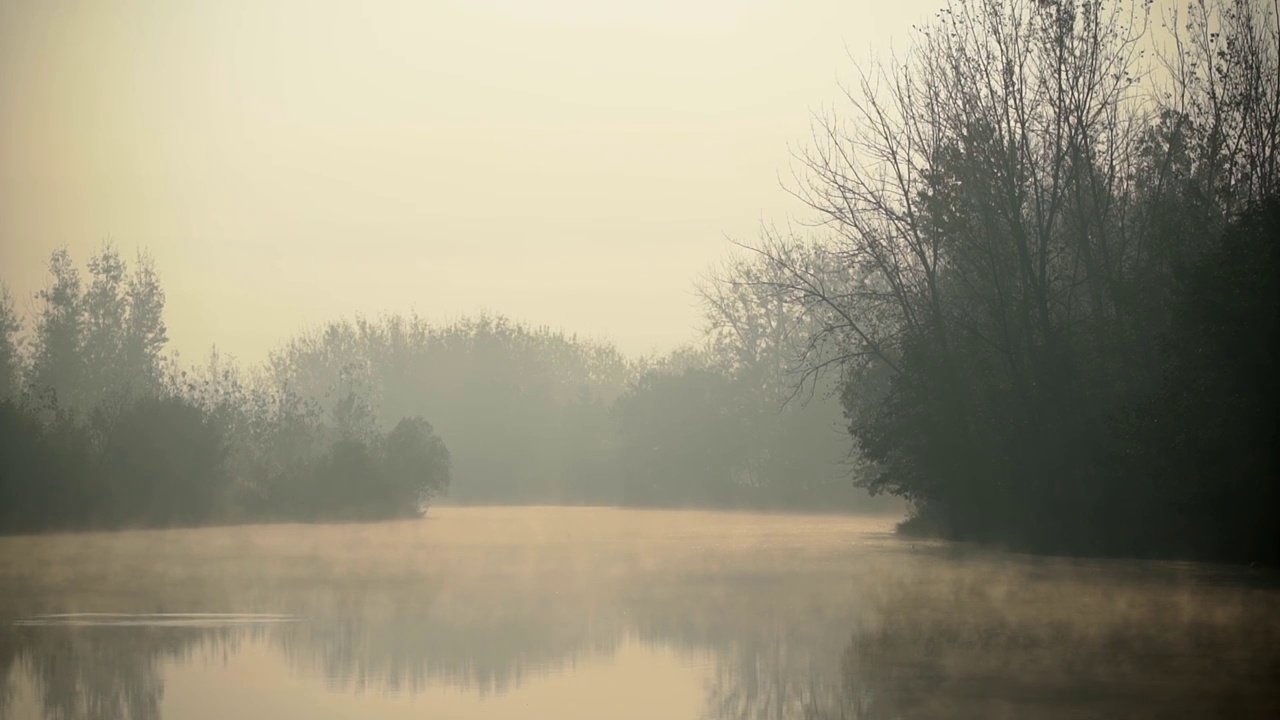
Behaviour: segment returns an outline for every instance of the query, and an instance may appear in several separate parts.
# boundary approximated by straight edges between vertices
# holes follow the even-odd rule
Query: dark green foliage
[[[29,408],[12,401],[0,401],[0,532],[30,532],[65,529],[193,525],[229,519],[362,520],[418,516],[429,501],[449,487],[449,450],[422,418],[404,418],[390,433],[371,442],[352,437],[336,438],[318,453],[298,452],[280,465],[259,464],[255,483],[236,482],[227,433],[222,420],[185,400],[173,396],[132,400],[114,414],[97,413],[95,430],[62,412]]]
[[[614,346],[579,339],[543,328],[528,327],[501,317],[482,315],[438,328],[415,317],[391,316],[378,320],[337,321],[288,341],[271,359],[272,382],[316,403],[322,420],[345,413],[340,403],[353,392],[369,404],[361,423],[390,428],[403,417],[426,416],[448,443],[453,465],[451,496],[460,502],[485,503],[613,502],[617,485],[609,465],[601,462],[610,450],[608,406],[628,382],[629,365]]]
[[[221,512],[229,480],[225,471],[227,448],[222,430],[198,408],[180,398],[142,398],[132,403],[117,417],[111,420],[103,438],[100,459],[95,474],[105,496],[99,499],[99,516],[103,523],[111,525],[190,525],[209,521]]]
[[[742,415],[728,377],[711,370],[688,369],[675,375],[648,374],[630,391],[619,399],[614,410],[620,433],[619,461],[622,469],[622,501],[628,505],[724,505],[733,500],[733,491],[748,455]]]
[[[0,281],[0,400],[15,399],[18,395],[20,379],[21,357],[18,334],[22,327],[14,306],[12,297],[6,285]]]
[[[69,528],[83,526],[89,518],[94,498],[87,491],[87,475],[91,468],[88,434],[61,414],[55,414],[53,422],[46,422],[35,412],[12,401],[2,401],[0,405],[0,532],[28,532],[50,528]]]
[[[68,254],[61,250],[50,259],[51,286],[40,294],[35,336],[23,358],[16,319],[2,339],[26,371],[15,403],[32,445],[68,444],[58,461],[74,464],[57,482],[11,488],[19,502],[48,504],[25,521],[27,528],[186,524],[216,521],[365,519],[414,515],[447,488],[460,502],[497,503],[712,505],[829,509],[867,506],[865,493],[854,489],[841,463],[847,455],[829,392],[810,404],[800,400],[786,407],[788,344],[797,331],[797,314],[748,284],[766,265],[736,265],[726,282],[706,286],[710,352],[687,350],[662,359],[626,360],[613,346],[485,315],[435,327],[409,315],[333,322],[284,344],[259,371],[246,373],[215,351],[205,366],[177,370],[160,356],[168,335],[163,319],[164,293],[149,257],[140,254],[132,267],[109,245],[89,259],[87,290]],[[13,463],[53,468],[50,452],[33,459],[17,454]]]
[[[364,519],[377,516],[372,512],[380,505],[387,503],[387,498],[379,497],[373,489],[384,486],[382,472],[365,442],[357,439],[347,438],[334,441],[327,452],[310,465],[293,497],[286,499],[287,516],[310,520],[319,519]]]
[[[318,456],[296,462],[270,478],[261,490],[264,495],[256,511],[261,516],[306,520],[362,520],[418,516],[432,498],[448,488],[450,477],[450,460],[447,448],[425,420],[417,417],[402,419],[390,433],[373,445],[360,438],[344,437],[335,440]]]
[[[1058,364],[1032,391],[1018,390],[1013,379],[987,368],[996,361],[984,345],[953,341],[944,351],[933,336],[912,335],[905,341],[886,394],[873,400],[860,382],[846,385],[845,401],[854,437],[879,471],[864,480],[869,490],[896,494],[913,502],[917,514],[904,528],[959,538],[985,540],[1041,551],[1098,554],[1168,555],[1279,562],[1280,523],[1271,509],[1280,501],[1276,459],[1276,351],[1280,296],[1276,238],[1280,238],[1280,204],[1273,199],[1233,224],[1216,239],[1197,241],[1206,250],[1181,265],[1167,305],[1168,327],[1150,336],[1141,355],[1123,344],[1084,346],[1085,337],[1070,338],[1072,364]],[[1140,364],[1146,350],[1156,353],[1156,368]],[[1050,384],[1060,384],[1062,395],[1048,394]]]
[[[35,339],[26,358],[16,343],[20,325],[7,294],[0,296],[0,372],[24,366],[23,383],[0,384],[0,533],[68,529],[184,525],[247,519],[368,519],[414,516],[449,485],[450,455],[428,422],[419,417],[406,418],[384,435],[368,388],[349,367],[343,367],[338,386],[327,388],[328,406],[318,397],[306,397],[293,390],[287,372],[274,383],[259,377],[246,382],[234,367],[214,358],[204,372],[169,374],[160,354],[168,335],[162,318],[164,295],[149,257],[140,254],[133,273],[110,246],[89,261],[90,288],[82,292],[78,272],[65,250],[50,259],[52,284],[40,294]]]
[[[1280,200],[1271,200],[1232,225],[1220,242],[1185,269],[1174,293],[1171,326],[1163,342],[1167,364],[1160,390],[1140,411],[1147,418],[1130,421],[1134,449],[1129,468],[1159,494],[1166,542],[1208,555],[1280,562],[1280,524],[1273,509],[1280,504],[1280,478],[1277,463],[1277,410],[1280,406],[1276,370],[1280,308]]]
[[[860,480],[870,491],[897,494],[914,504],[909,529],[1054,553],[1169,555],[1276,562],[1277,537],[1275,345],[1280,131],[1280,29],[1275,8],[1225,1],[1192,4],[1177,29],[1174,89],[1159,102],[1141,85],[1146,6],[1081,1],[1040,4],[956,0],[917,36],[918,49],[883,88],[870,77],[850,95],[857,123],[830,123],[819,136],[832,142],[802,157],[812,175],[804,197],[838,232],[815,250],[801,243],[767,240],[761,251],[776,269],[768,284],[779,297],[809,313],[811,345],[833,345],[845,379],[843,399],[851,433],[874,470]]]
[[[219,512],[227,482],[223,466],[225,450],[221,432],[197,409],[176,398],[155,399],[147,398],[131,402],[106,426],[100,439],[66,414],[42,412],[8,401],[0,404],[0,532],[27,532],[51,529],[192,524],[207,521]]]
[[[415,511],[435,496],[447,489],[450,481],[451,457],[442,440],[436,436],[430,423],[421,417],[402,418],[387,436],[383,444],[383,482],[385,489],[382,494],[391,507],[401,512],[411,509]]]
[[[51,283],[37,294],[39,309],[35,322],[34,344],[29,365],[29,383],[33,391],[41,395],[50,395],[62,408],[73,408],[80,402],[84,384],[83,331],[84,322],[82,297],[83,291],[79,272],[66,250],[59,250],[52,254],[49,263]]]
[[[704,364],[686,368],[656,368],[647,372],[613,404],[613,418],[618,432],[616,461],[621,478],[621,502],[635,505],[736,507],[820,510],[882,510],[887,503],[872,499],[854,485],[841,461],[847,456],[847,440],[839,432],[838,404],[822,395],[800,397],[785,405],[760,399],[760,383],[742,375]]]

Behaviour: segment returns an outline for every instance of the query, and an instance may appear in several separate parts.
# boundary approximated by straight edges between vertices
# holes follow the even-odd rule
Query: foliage
[[[1271,510],[1280,499],[1276,445],[1276,409],[1280,394],[1274,371],[1280,342],[1276,319],[1280,316],[1280,260],[1275,241],[1280,235],[1280,200],[1272,200],[1233,223],[1218,245],[1184,269],[1173,297],[1172,324],[1163,337],[1165,365],[1160,387],[1138,412],[1156,420],[1147,424],[1131,417],[1120,437],[1132,449],[1124,469],[1158,491],[1164,543],[1190,553],[1274,561],[1280,558],[1280,532]]]
[[[355,425],[389,427],[403,417],[430,416],[433,427],[448,439],[453,465],[451,495],[461,502],[613,502],[617,487],[603,458],[609,451],[607,407],[624,387],[631,369],[614,346],[579,339],[544,328],[533,328],[486,314],[437,328],[416,317],[394,315],[375,320],[335,321],[291,339],[272,355],[269,365],[270,382],[315,402],[322,416],[350,415]]]
[[[100,522],[111,525],[187,525],[207,522],[218,515],[228,481],[224,468],[226,451],[222,429],[195,406],[177,397],[139,398],[112,420],[102,440],[93,480],[104,486],[97,503]]]
[[[621,440],[619,459],[622,469],[622,499],[625,504],[646,505],[724,505],[732,499],[731,493],[748,455],[745,443],[748,439],[729,378],[713,370],[688,369],[681,373],[647,375],[616,403],[615,409]]]
[[[85,481],[91,465],[87,433],[60,413],[50,421],[12,400],[0,401],[0,532],[28,532],[46,529],[60,529],[87,526],[95,497]]]
[[[0,281],[0,400],[14,399],[18,396],[21,367],[21,351],[19,333],[23,327],[14,306],[12,296],[7,286]]]
[[[1242,394],[1247,386],[1269,403],[1271,322],[1273,252],[1257,239],[1275,228],[1251,214],[1275,196],[1280,109],[1276,104],[1278,38],[1275,9],[1227,0],[1192,3],[1182,25],[1176,16],[1172,87],[1162,97],[1146,84],[1155,75],[1144,59],[1151,17],[1149,3],[1049,2],[956,0],[920,31],[905,63],[865,72],[848,92],[853,122],[829,118],[819,124],[818,143],[800,158],[806,171],[799,194],[821,217],[827,234],[813,243],[766,234],[758,249],[774,269],[766,283],[778,298],[807,313],[810,345],[829,349],[804,361],[809,372],[833,360],[843,370],[845,411],[855,443],[874,468],[860,483],[913,502],[917,526],[954,537],[989,540],[1043,551],[1187,554],[1275,560],[1276,525],[1267,514],[1248,510],[1274,493],[1275,469],[1258,438],[1272,427]]]
[[[420,416],[404,418],[388,433],[384,445],[385,481],[389,488],[385,494],[397,508],[421,506],[448,487],[451,462],[449,453],[442,440],[435,434],[431,424]]]
[[[21,324],[6,293],[0,305],[0,368],[12,370],[0,408],[0,533],[95,527],[187,525],[238,519],[305,519],[398,517],[420,513],[427,502],[449,486],[449,454],[429,423],[419,417],[404,418],[390,433],[383,433],[366,388],[351,382],[328,408],[261,373],[247,377],[230,361],[213,352],[206,367],[178,371],[161,355],[168,335],[163,319],[164,293],[150,258],[140,254],[133,272],[109,245],[89,260],[89,289],[82,290],[79,272],[66,251],[55,252],[50,261],[51,285],[39,293],[34,341],[25,354],[18,342]]]

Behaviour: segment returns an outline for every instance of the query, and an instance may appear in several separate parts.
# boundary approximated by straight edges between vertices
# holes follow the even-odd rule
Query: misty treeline
[[[1277,244],[1280,240],[1280,93],[1275,1],[1198,0],[1178,6],[1092,0],[955,0],[917,32],[904,58],[863,68],[846,89],[845,112],[819,119],[811,148],[800,154],[795,190],[820,219],[806,230],[766,231],[750,246],[777,277],[760,281],[809,318],[812,331],[800,359],[809,375],[838,367],[850,432],[871,469],[861,480],[867,489],[908,498],[915,512],[904,528],[1049,552],[1182,555],[1259,561],[1280,559],[1276,453]]]
[[[31,525],[78,525],[103,513],[114,521],[143,512],[131,497],[191,499],[208,515],[314,517],[351,514],[356,498],[395,497],[355,515],[421,502],[451,479],[457,501],[800,507],[856,507],[868,493],[900,496],[915,510],[907,528],[1049,552],[1174,555],[1274,561],[1280,558],[1275,446],[1276,242],[1280,232],[1280,35],[1276,0],[1197,0],[1176,7],[1135,0],[956,0],[917,31],[905,57],[859,69],[837,112],[818,120],[792,187],[818,220],[800,231],[770,229],[700,284],[707,324],[704,342],[665,357],[628,359],[606,344],[484,316],[439,327],[406,315],[331,323],[286,342],[261,366],[244,368],[216,355],[192,368],[162,361],[158,283],[145,260],[112,287],[103,255],[90,262],[90,286],[81,290],[69,257],[56,254],[24,342],[11,304],[5,312],[6,432],[5,513]],[[166,454],[164,473],[124,469],[147,453],[111,450],[132,442],[171,448],[170,432],[220,461],[179,473],[199,452]],[[392,462],[396,427],[412,440],[414,462]],[[143,490],[171,474],[201,489]]]
[[[404,315],[330,322],[285,341],[260,365],[245,366],[215,350],[194,365],[165,352],[164,292],[150,258],[140,254],[131,268],[109,244],[87,261],[87,281],[66,251],[52,253],[47,287],[33,298],[28,330],[7,291],[0,306],[4,324],[0,347],[0,529],[11,531],[280,519],[365,519],[411,515],[446,488],[456,502],[869,509],[885,505],[852,486],[836,388],[803,402],[789,403],[786,357],[800,324],[794,310],[774,295],[724,283],[705,283],[707,328],[704,341],[662,357],[627,359],[612,345],[484,315],[439,326]]]
[[[49,283],[35,297],[34,319],[27,334],[7,288],[0,299],[0,530],[14,532],[52,529],[189,524],[238,518],[347,519],[412,515],[449,483],[450,455],[428,422],[417,416],[406,416],[384,429],[364,423],[362,401],[344,387],[328,415],[281,383],[242,387],[214,361],[206,373],[194,375],[181,369],[172,356],[165,356],[164,292],[150,257],[140,253],[132,267],[109,245],[88,260],[88,283],[66,250],[54,251],[49,261]]]
[[[776,356],[785,346],[766,351],[768,328],[756,328],[742,341],[720,342],[719,322],[708,312],[708,341],[659,357],[627,358],[611,344],[484,315],[437,327],[411,315],[337,321],[291,339],[268,362],[273,382],[319,401],[322,408],[336,407],[330,388],[340,387],[366,402],[364,421],[375,427],[408,412],[428,416],[448,444],[455,463],[450,499],[463,503],[614,504],[677,506],[847,507],[868,497],[852,487],[845,464],[847,437],[841,430],[838,402],[786,405],[774,390],[783,386],[785,369]],[[746,356],[738,348],[749,343],[759,344]]]

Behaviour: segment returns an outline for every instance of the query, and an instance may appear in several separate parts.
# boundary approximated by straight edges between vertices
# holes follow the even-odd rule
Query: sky
[[[764,223],[804,218],[804,208],[786,192],[795,151],[806,146],[814,113],[834,105],[858,61],[904,47],[909,27],[935,11],[941,0],[426,0],[413,3],[262,0],[0,0],[0,272],[23,311],[31,312],[50,251],[66,246],[81,263],[108,240],[130,258],[139,247],[152,253],[166,290],[170,347],[191,358],[212,347],[254,361],[297,331],[340,316],[410,311],[440,323],[483,310],[613,341],[628,353],[663,352],[696,337],[701,320],[691,281],[730,250],[726,237],[750,241]]]

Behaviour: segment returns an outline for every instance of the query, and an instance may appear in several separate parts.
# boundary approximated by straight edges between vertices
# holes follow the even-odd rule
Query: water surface
[[[261,526],[0,538],[0,716],[18,718],[411,718],[903,718],[1280,717],[1280,584],[1267,572],[1184,563],[1044,559],[896,538],[892,519],[577,508],[437,508],[424,520],[377,524]]]

